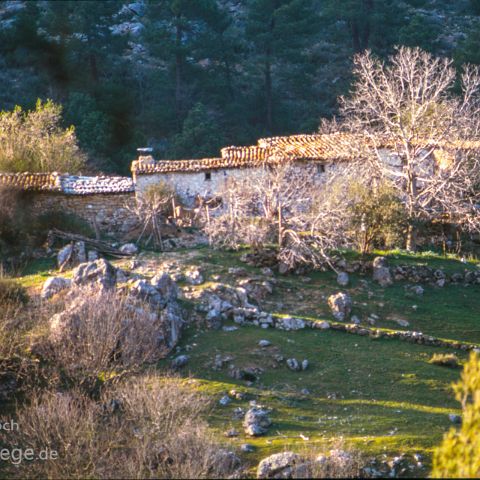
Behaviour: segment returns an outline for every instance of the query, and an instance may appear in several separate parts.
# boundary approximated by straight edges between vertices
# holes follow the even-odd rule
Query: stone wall
[[[244,168],[242,169],[226,169],[183,173],[185,172],[144,174],[137,174],[135,180],[136,192],[141,195],[151,185],[164,182],[173,187],[187,207],[193,206],[196,195],[204,197],[212,196],[220,192],[228,178],[247,181],[249,177],[259,173],[260,168]]]
[[[135,175],[135,186],[137,194],[141,195],[150,186],[160,182],[164,182],[173,187],[184,203],[188,207],[192,207],[196,196],[209,197],[220,193],[229,177],[241,181],[248,182],[250,178],[261,174],[262,167],[255,168],[237,168],[210,170],[195,172],[158,173],[140,174]],[[300,170],[307,168],[312,175],[318,177],[319,181],[323,178],[323,174],[331,168],[330,164],[326,165],[319,162],[302,162],[294,166]]]
[[[120,238],[127,238],[138,226],[135,216],[127,210],[127,206],[132,206],[135,201],[135,193],[107,194],[81,195],[66,195],[62,193],[52,193],[40,192],[31,194],[32,209],[35,213],[60,212],[68,214],[73,214],[84,220],[95,229],[95,224],[102,234]]]

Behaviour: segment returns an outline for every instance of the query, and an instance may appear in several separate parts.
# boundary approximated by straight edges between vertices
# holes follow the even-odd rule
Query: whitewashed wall
[[[193,206],[194,200],[197,195],[204,196],[209,196],[214,195],[222,190],[228,178],[234,178],[240,181],[248,181],[249,176],[257,174],[260,169],[256,168],[246,168],[242,169],[235,169],[213,170],[202,172],[171,173],[165,174],[160,173],[156,174],[137,174],[135,182],[136,184],[136,192],[141,195],[149,186],[160,182],[164,182],[173,187],[186,205],[187,206]],[[210,180],[205,176],[210,173]]]

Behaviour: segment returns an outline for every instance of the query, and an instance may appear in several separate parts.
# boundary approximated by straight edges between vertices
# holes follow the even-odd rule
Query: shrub
[[[107,393],[97,402],[77,391],[62,394],[52,393],[35,394],[31,401],[17,412],[17,423],[22,427],[7,436],[4,443],[4,448],[31,448],[36,452],[47,447],[58,452],[58,458],[21,463],[15,468],[11,465],[7,466],[12,478],[224,478],[233,472],[234,464],[231,456],[224,454],[209,432],[201,416],[208,409],[209,401],[177,378],[159,378],[148,376],[119,385]]]
[[[5,309],[9,307],[18,307],[28,301],[28,296],[25,288],[13,280],[5,278],[0,278],[0,309]]]
[[[138,370],[143,364],[155,362],[167,353],[165,343],[167,323],[162,315],[154,311],[147,303],[129,298],[125,295],[116,291],[106,291],[84,288],[73,291],[64,311],[53,316],[50,322],[50,330],[47,336],[40,339],[35,348],[39,355],[45,359],[50,368],[46,373],[52,383],[59,382],[63,385],[74,386],[91,393],[97,392],[106,382],[114,382],[130,372]]]
[[[460,366],[460,362],[458,358],[455,354],[434,354],[428,363],[436,365],[449,367],[452,368],[457,368]]]
[[[456,398],[462,405],[463,410],[462,419],[462,424],[459,430],[453,428],[445,435],[442,444],[434,450],[432,478],[480,478],[480,356],[476,353],[472,353],[462,372],[461,379],[453,386]]]
[[[77,173],[85,164],[85,158],[82,152],[78,149],[74,128],[62,129],[61,124],[62,107],[48,99],[45,103],[38,99],[35,110],[25,111],[17,105],[14,110],[9,112],[4,111],[0,112],[0,171],[20,172],[24,171],[35,172],[44,172],[55,171]]]
[[[403,241],[402,236],[407,226],[405,210],[396,193],[389,185],[383,183],[373,190],[362,183],[351,183],[348,193],[350,203],[349,212],[351,226],[356,233],[356,240],[359,250],[363,253],[367,253],[375,246],[388,248],[400,245]]]

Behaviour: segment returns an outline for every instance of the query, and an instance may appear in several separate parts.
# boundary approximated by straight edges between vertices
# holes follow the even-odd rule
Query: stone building
[[[213,196],[220,191],[228,178],[234,178],[241,181],[246,181],[266,165],[273,165],[293,160],[302,168],[309,166],[314,174],[320,176],[327,172],[336,162],[352,159],[356,154],[352,150],[352,136],[339,133],[327,135],[297,135],[285,137],[275,137],[260,139],[256,146],[239,147],[233,146],[222,148],[220,157],[190,160],[166,160],[156,161],[150,156],[142,156],[132,163],[132,173],[137,195],[145,191],[150,185],[163,182],[173,186],[186,205],[193,205],[196,196],[207,197]]]
[[[167,160],[155,161],[151,155],[143,155],[132,163],[132,173],[137,195],[141,195],[150,185],[163,182],[173,186],[186,205],[193,205],[196,196],[207,197],[213,196],[220,191],[228,178],[246,181],[267,165],[274,165],[285,162],[292,162],[300,168],[308,168],[319,180],[339,163],[365,158],[366,153],[372,146],[372,141],[361,134],[333,133],[331,134],[297,135],[259,139],[256,146],[238,147],[234,146],[222,148],[220,157],[190,160]],[[444,141],[432,143],[427,152],[421,150],[420,155],[426,159],[421,168],[422,174],[434,168],[447,168],[453,158],[459,151],[480,150],[480,142],[465,142],[449,144]],[[391,141],[386,138],[375,138],[375,146],[381,159],[394,169],[402,165]]]
[[[127,207],[135,202],[135,190],[133,180],[128,177],[104,176],[77,176],[65,174],[55,173],[0,173],[0,185],[19,189],[27,193],[32,210],[37,213],[58,212],[74,215],[85,221],[94,229],[98,229],[100,233],[125,236],[137,226],[137,220],[130,212]]]

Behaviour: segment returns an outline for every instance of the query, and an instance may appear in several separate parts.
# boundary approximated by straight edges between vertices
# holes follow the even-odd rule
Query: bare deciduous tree
[[[371,172],[372,177],[386,179],[397,189],[408,214],[408,224],[407,248],[413,250],[416,246],[416,225],[421,221],[446,218],[471,231],[480,229],[480,216],[478,211],[480,172],[480,145],[478,141],[480,132],[480,71],[478,67],[466,66],[461,75],[461,92],[458,96],[453,91],[456,79],[456,73],[451,60],[438,58],[417,48],[400,47],[387,64],[367,53],[356,56],[354,62],[354,73],[356,78],[352,95],[341,99],[343,116],[349,129],[366,137],[362,145],[353,146],[365,160],[363,167]],[[392,153],[386,155],[386,148]]]
[[[165,183],[160,183],[149,186],[142,195],[137,196],[134,206],[126,206],[140,221],[142,229],[137,241],[139,242],[146,236],[145,244],[148,246],[153,239],[153,246],[163,250],[162,225],[165,222],[169,212],[175,208],[173,201],[175,197],[175,192],[171,187]]]

